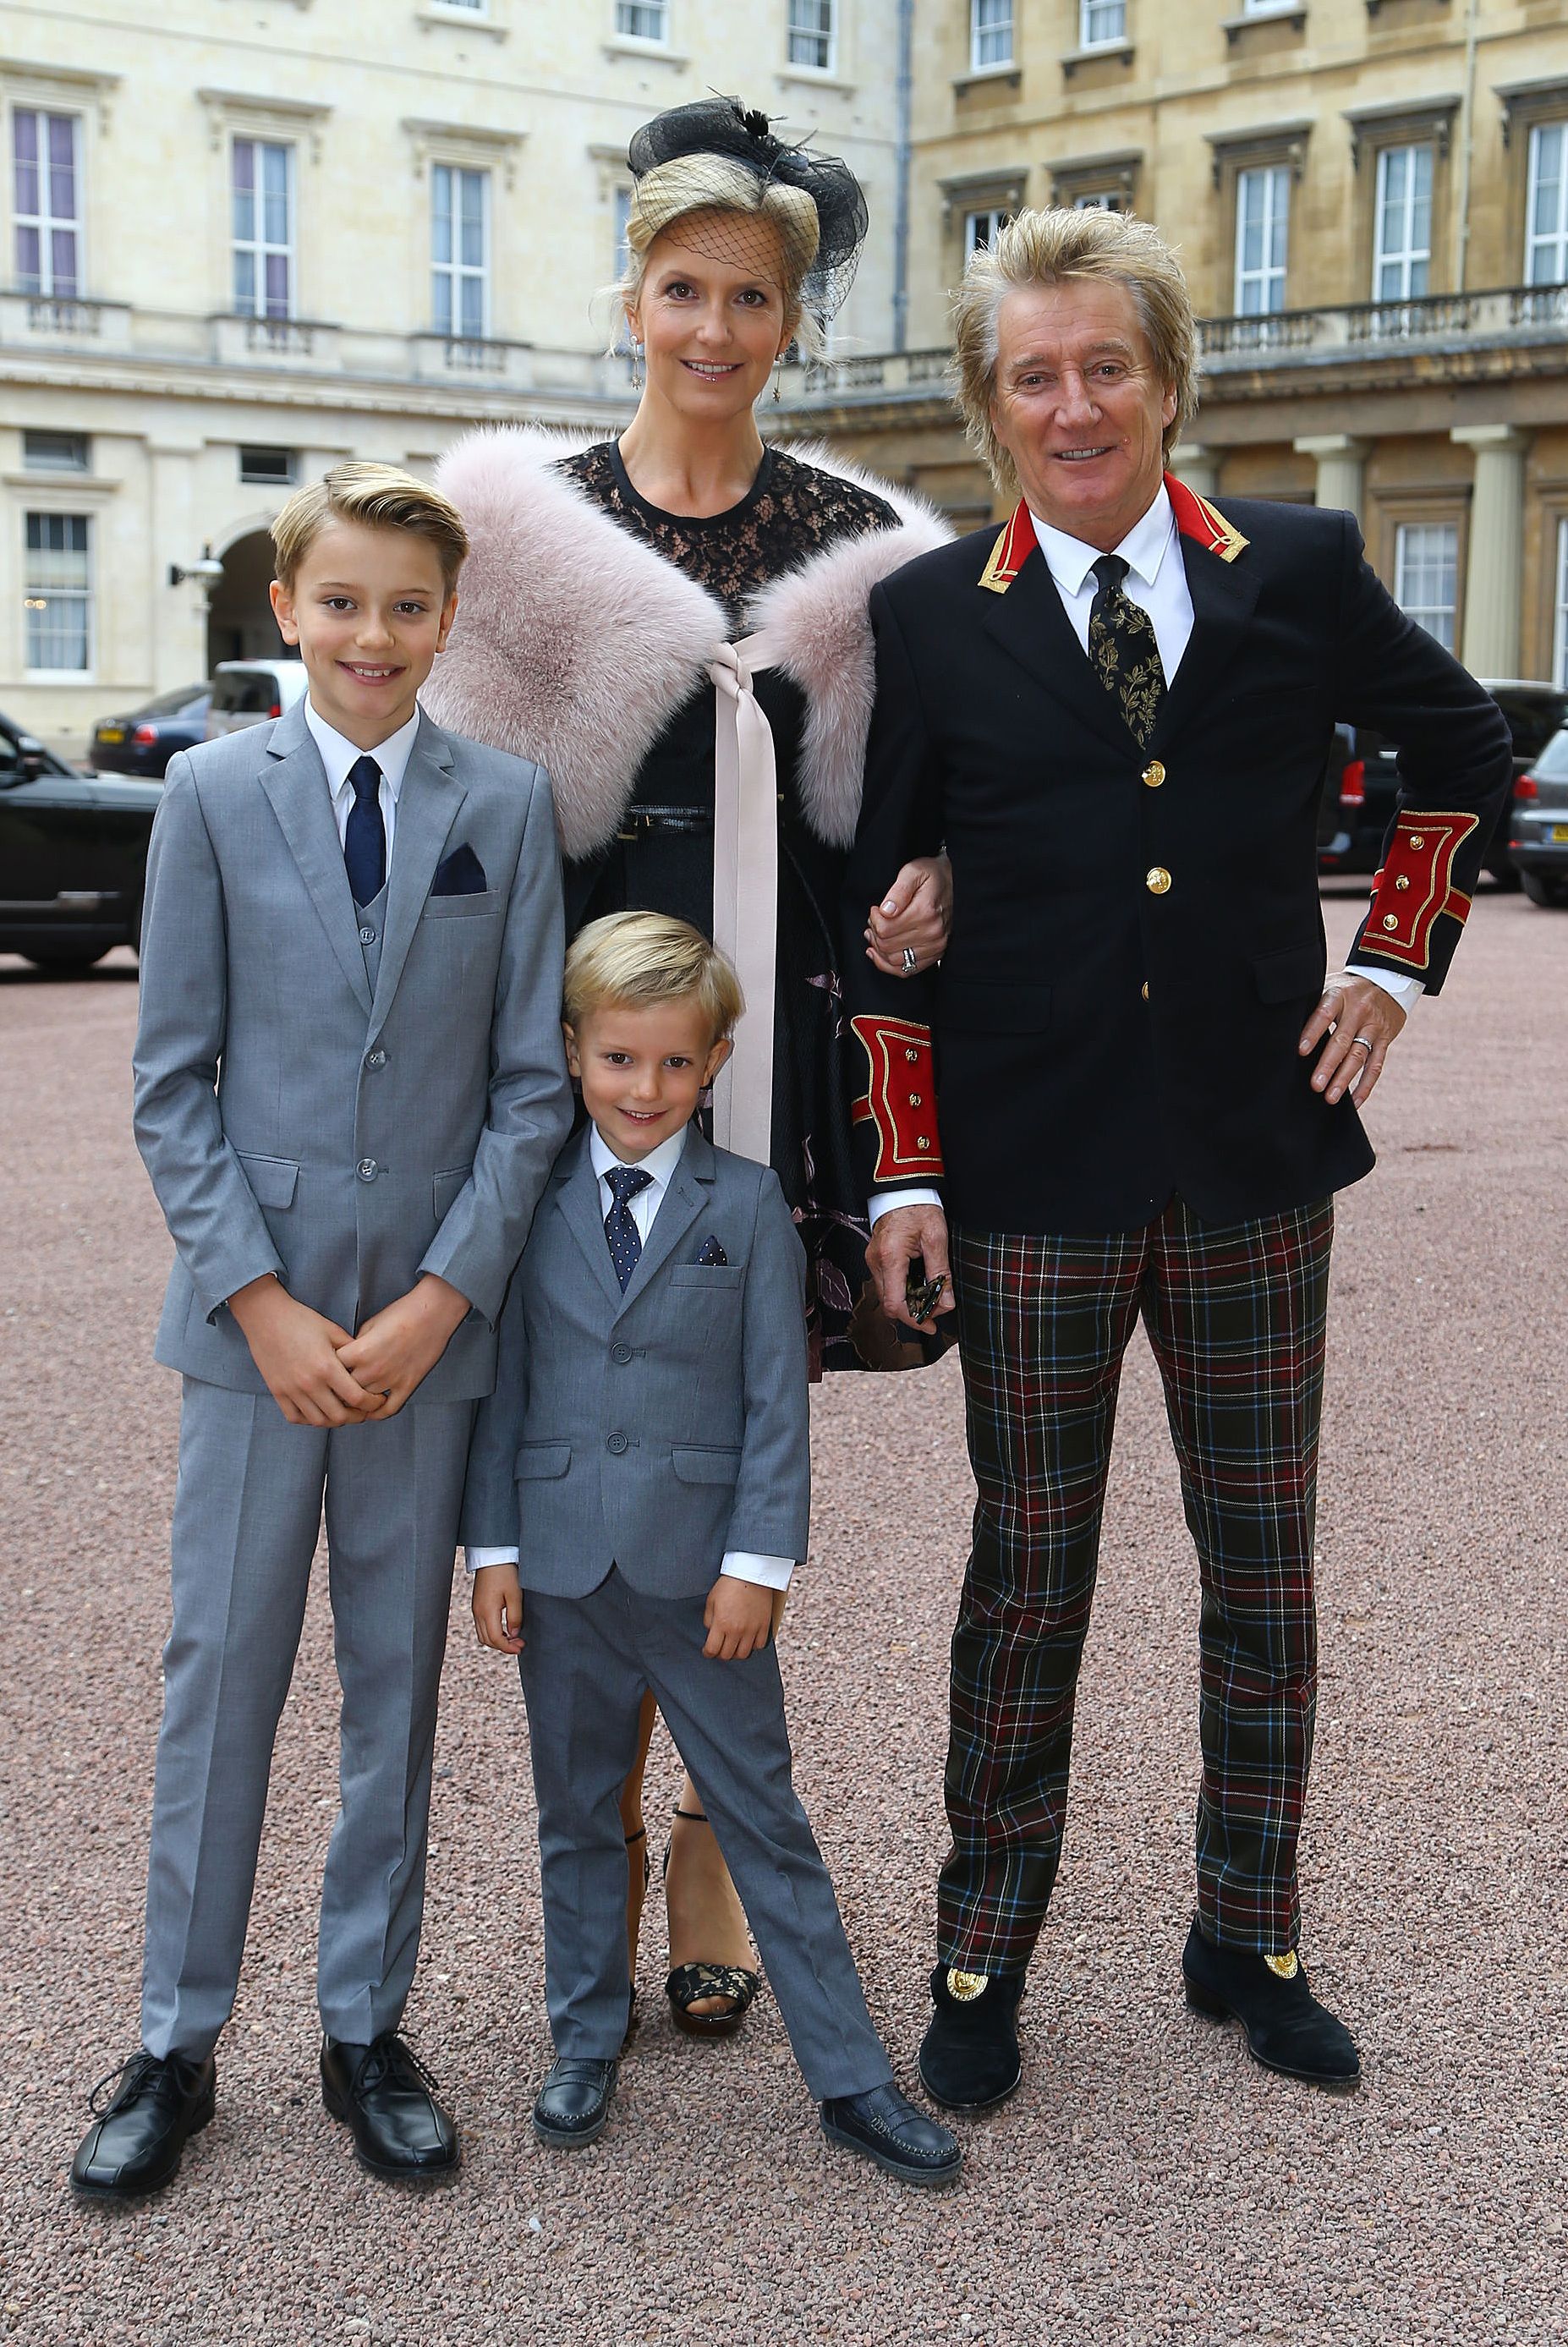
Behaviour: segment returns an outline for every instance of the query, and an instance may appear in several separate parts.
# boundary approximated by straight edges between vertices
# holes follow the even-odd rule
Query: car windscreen
[[[149,702],[137,712],[139,719],[148,720],[187,714],[200,715],[205,708],[210,688],[203,682],[167,692]]]
[[[272,677],[267,671],[220,671],[213,681],[211,704],[214,710],[242,714],[266,713],[275,706],[279,696]]]
[[[1568,778],[1568,725],[1554,735],[1532,764],[1532,771],[1540,777],[1555,781]]]

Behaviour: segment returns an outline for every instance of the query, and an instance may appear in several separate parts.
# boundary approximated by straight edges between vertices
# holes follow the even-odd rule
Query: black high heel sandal
[[[675,2024],[687,2034],[701,2038],[722,2038],[739,2031],[760,1987],[760,1976],[748,1968],[695,1961],[671,1969],[664,1985]],[[732,2001],[729,2011],[698,2014],[690,2011],[694,2002],[721,1995]],[[710,1823],[704,1813],[685,1811],[677,1802],[673,1816],[690,1822]],[[667,1878],[670,1851],[667,1845],[661,1868],[661,1879]]]

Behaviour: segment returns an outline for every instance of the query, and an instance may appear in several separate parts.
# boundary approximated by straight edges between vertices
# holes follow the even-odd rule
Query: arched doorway
[[[273,550],[269,532],[263,527],[241,535],[222,553],[223,579],[214,586],[209,610],[208,650],[210,670],[220,661],[289,656],[292,649],[282,644],[271,608],[268,590],[273,573]]]

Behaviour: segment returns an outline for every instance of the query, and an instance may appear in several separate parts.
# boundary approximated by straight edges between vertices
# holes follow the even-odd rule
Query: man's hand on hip
[[[1406,1024],[1406,1013],[1386,990],[1369,980],[1341,970],[1327,977],[1320,1002],[1302,1033],[1298,1049],[1304,1057],[1324,1041],[1311,1083],[1333,1104],[1349,1093],[1359,1109],[1364,1107],[1381,1074],[1389,1046]]]
[[[926,1204],[896,1208],[878,1217],[867,1248],[866,1263],[876,1283],[882,1304],[889,1317],[929,1331],[938,1317],[955,1308],[951,1288],[947,1222],[940,1205]],[[906,1295],[912,1263],[922,1258],[926,1279],[944,1278],[946,1285],[932,1314],[919,1323],[909,1321]]]

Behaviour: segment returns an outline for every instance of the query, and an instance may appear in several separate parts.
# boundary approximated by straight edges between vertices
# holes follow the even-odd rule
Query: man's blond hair
[[[373,528],[403,531],[425,538],[436,549],[447,589],[452,588],[469,548],[466,532],[457,507],[438,490],[403,468],[367,460],[347,460],[331,468],[320,480],[297,489],[285,503],[272,526],[277,578],[283,587],[292,589],[300,564],[323,528],[334,518]]]
[[[745,1010],[738,977],[729,960],[695,928],[677,918],[651,912],[629,912],[603,917],[583,927],[568,951],[564,971],[563,1016],[576,1032],[583,1020],[608,1008],[641,1008],[692,999],[701,1007],[714,1042],[731,1033]]]
[[[1016,497],[1018,483],[1010,457],[998,437],[990,411],[996,390],[999,311],[1012,291],[1078,281],[1109,282],[1124,287],[1132,299],[1160,382],[1176,392],[1176,414],[1163,436],[1167,455],[1196,411],[1198,364],[1196,328],[1185,282],[1174,252],[1150,223],[1125,213],[1055,207],[1020,211],[999,231],[991,245],[972,254],[952,301],[955,386],[969,438],[1004,496]]]

